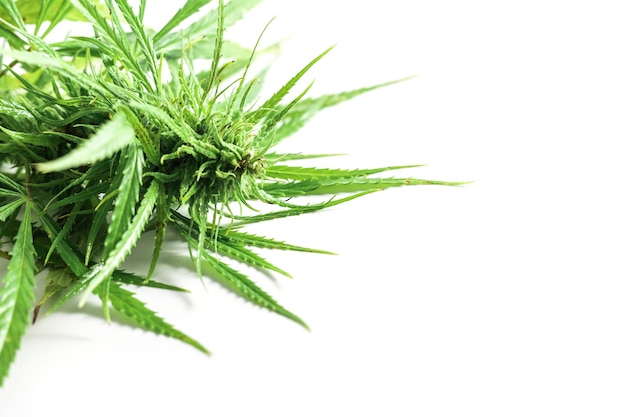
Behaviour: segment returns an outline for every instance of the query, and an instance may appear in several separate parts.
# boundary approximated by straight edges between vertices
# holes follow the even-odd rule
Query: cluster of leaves
[[[224,31],[260,0],[223,1],[181,30],[181,25],[211,0],[190,0],[158,31],[148,29],[143,22],[146,0],[135,11],[126,0],[105,0],[100,4],[91,0],[0,1],[0,36],[4,41],[0,79],[0,232],[8,269],[0,285],[0,385],[7,374],[26,328],[44,303],[54,300],[48,311],[54,311],[76,296],[82,306],[92,293],[101,298],[104,317],[109,321],[111,307],[150,331],[181,340],[208,354],[201,344],[173,327],[144,305],[126,287],[130,285],[182,290],[152,279],[167,229],[172,229],[187,241],[199,276],[206,274],[247,300],[306,326],[305,322],[279,304],[232,264],[239,263],[288,275],[252,250],[258,248],[325,253],[248,233],[243,225],[322,210],[383,188],[408,185],[449,183],[403,178],[382,178],[373,175],[405,166],[350,170],[295,167],[293,160],[326,156],[283,154],[271,149],[304,125],[317,112],[380,86],[313,98],[304,98],[310,86],[289,95],[303,75],[329,51],[318,55],[265,101],[258,98],[262,74],[251,77],[251,59],[261,51],[247,49],[224,39]],[[155,230],[154,255],[144,277],[122,271],[120,267],[144,232]],[[57,24],[69,19],[89,22],[95,35],[88,37],[73,37],[53,44],[44,40]],[[43,298],[35,300],[35,274],[47,270]],[[330,195],[318,203],[298,204],[298,197]],[[209,69],[196,71],[193,64],[199,59],[207,60]],[[271,207],[251,215],[242,214],[261,207]]]

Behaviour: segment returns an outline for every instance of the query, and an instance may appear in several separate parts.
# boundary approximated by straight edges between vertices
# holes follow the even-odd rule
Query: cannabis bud
[[[101,301],[104,317],[109,320],[111,307],[147,330],[180,340],[208,354],[202,344],[176,329],[137,299],[128,286],[147,286],[172,291],[184,290],[153,278],[167,229],[187,241],[199,277],[207,275],[247,300],[305,326],[304,321],[278,303],[236,267],[244,264],[265,272],[288,274],[259,255],[254,248],[329,253],[251,234],[244,225],[318,211],[388,187],[425,184],[460,184],[407,178],[386,178],[376,174],[412,166],[396,166],[368,169],[335,169],[297,166],[297,160],[331,156],[282,153],[276,148],[321,110],[387,84],[305,99],[310,85],[289,101],[285,99],[314,64],[331,50],[323,51],[268,98],[260,98],[258,86],[263,76],[250,76],[250,63],[261,51],[224,42],[224,31],[260,0],[219,1],[215,7],[181,30],[181,26],[210,0],[190,0],[157,32],[143,24],[146,1],[135,11],[126,0],[70,0],[66,2],[42,1],[38,8],[30,1],[0,0],[0,28],[2,64],[0,79],[0,228],[8,268],[0,287],[0,385],[7,374],[32,315],[45,305],[49,314],[77,296],[82,307],[94,293]],[[144,276],[127,273],[120,268],[144,232],[155,230],[153,258]],[[68,20],[88,22],[93,28],[94,36],[79,36],[50,44],[46,38],[57,25]],[[34,306],[35,274],[46,273],[44,295]],[[200,58],[210,62],[210,69],[196,72],[193,63]],[[301,203],[300,197],[323,196],[317,203]],[[255,210],[251,215],[243,213],[243,206]]]

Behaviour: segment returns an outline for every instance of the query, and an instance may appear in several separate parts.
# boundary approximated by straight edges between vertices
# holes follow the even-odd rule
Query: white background
[[[429,165],[404,174],[431,179],[476,181],[462,188],[422,187],[388,190],[318,214],[282,220],[254,230],[289,242],[332,250],[340,256],[269,252],[267,256],[293,274],[295,280],[257,278],[260,284],[313,327],[311,334],[280,317],[253,307],[213,284],[202,285],[188,267],[181,244],[172,240],[156,277],[191,288],[190,296],[141,290],[141,297],[171,322],[209,347],[213,354],[209,359],[184,344],[118,324],[104,325],[97,307],[54,314],[30,328],[0,395],[0,415],[9,417],[42,415],[251,416],[622,416],[626,414],[626,323],[624,161],[626,78],[624,7],[621,1],[357,1],[353,0],[304,2],[268,0],[231,34],[251,46],[266,21],[276,15],[267,40],[290,37],[268,83],[276,88],[327,45],[339,44],[302,83],[317,79],[312,95],[358,87],[413,74],[416,79],[368,95],[324,113],[285,145],[285,149],[308,152],[349,152],[351,156],[327,161],[339,167],[418,163]],[[145,271],[151,250],[149,235],[126,266],[133,271]],[[154,20],[165,20],[168,7],[150,0]]]

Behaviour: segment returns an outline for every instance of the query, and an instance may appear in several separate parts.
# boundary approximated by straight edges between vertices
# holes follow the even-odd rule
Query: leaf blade
[[[188,0],[161,29],[155,34],[153,38],[153,42],[156,43],[162,38],[169,33],[179,25],[185,20],[200,10],[200,8],[206,5],[212,1],[210,0]]]
[[[306,65],[282,87],[252,114],[251,118],[251,122],[258,122],[269,114],[273,112],[280,102],[290,91],[295,85],[311,68],[334,48],[334,45],[321,53]]]
[[[85,165],[94,163],[109,157],[122,149],[132,143],[135,136],[134,131],[123,112],[118,112],[111,120],[106,123],[92,136],[69,153],[55,160],[37,164],[36,166],[38,170],[45,173],[50,172],[56,172]]]
[[[6,221],[9,216],[15,212],[15,210],[22,206],[24,202],[23,201],[22,199],[19,199],[8,202],[0,207],[0,221]]]
[[[12,257],[9,263],[7,272],[3,280],[3,285],[0,289],[0,387],[7,374],[10,366],[20,345],[21,339],[29,322],[28,316],[35,298],[34,294],[35,278],[35,250],[33,244],[32,227],[30,219],[30,204],[28,203],[13,247],[10,253]]]
[[[266,175],[273,178],[299,180],[320,179],[331,179],[363,177],[392,170],[396,170],[419,167],[421,165],[414,165],[392,166],[380,168],[347,170],[343,169],[316,168],[308,167],[298,167],[282,165],[274,165],[266,168]]]
[[[84,306],[89,295],[99,285],[105,280],[109,279],[113,273],[121,264],[136,244],[150,218],[153,209],[158,197],[158,188],[156,182],[152,182],[144,196],[141,204],[129,226],[125,231],[115,246],[102,264],[99,264],[91,268],[85,278],[88,283],[85,288],[84,293],[79,302],[80,307]]]
[[[112,182],[118,187],[111,192],[117,192],[104,245],[104,256],[107,257],[124,232],[128,227],[135,211],[136,204],[139,198],[141,183],[142,185],[143,154],[136,145],[131,145],[127,149],[115,175]]]
[[[308,325],[299,317],[282,306],[244,274],[238,271],[209,253],[204,247],[199,246],[198,241],[186,231],[183,226],[176,224],[176,227],[180,234],[185,237],[191,247],[198,252],[198,257],[202,259],[205,265],[210,268],[212,272],[209,276],[214,280],[220,283],[228,289],[250,302],[289,319],[297,323],[309,331]]]
[[[142,302],[135,297],[134,293],[124,289],[116,282],[110,282],[109,299],[114,309],[132,319],[142,327],[156,334],[161,335],[180,340],[192,346],[205,354],[210,355],[209,351],[197,341],[178,330],[159,316]]]

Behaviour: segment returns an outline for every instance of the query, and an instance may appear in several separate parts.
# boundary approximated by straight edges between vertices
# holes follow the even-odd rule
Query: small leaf
[[[13,195],[17,196],[26,195],[26,188],[21,185],[14,180],[9,176],[1,172],[0,173],[0,183],[6,186],[15,192]],[[11,192],[7,190],[3,190],[3,196],[9,196]]]
[[[136,44],[139,48],[149,67],[153,80],[158,80],[160,76],[157,68],[155,51],[152,38],[148,36],[142,22],[130,6],[126,0],[115,0],[118,6],[122,15],[130,27],[131,31],[135,36]]]
[[[254,246],[260,248],[294,251],[325,254],[334,255],[334,253],[328,251],[310,248],[289,244],[269,238],[255,235],[239,231],[235,231],[231,230],[223,239],[245,245]]]
[[[68,63],[54,56],[41,52],[28,52],[16,50],[0,49],[0,55],[5,55],[13,58],[21,63],[48,69],[61,76],[66,77],[89,91],[98,93],[103,96],[107,96],[111,92],[106,88],[110,88],[119,93],[119,88],[111,84],[104,86],[95,79],[89,76]],[[50,47],[42,41],[41,41],[41,46]]]
[[[344,156],[346,155],[341,153],[321,154],[314,154],[292,153],[287,154],[281,153],[266,153],[264,157],[268,160],[276,161],[286,161],[295,160],[312,159],[323,158],[337,156]]]
[[[210,277],[217,281],[245,299],[259,306],[283,316],[299,324],[306,329],[309,329],[308,325],[299,317],[283,307],[245,275],[241,272],[237,271],[225,263],[212,256],[207,251],[202,250],[202,257],[213,271]]]
[[[82,207],[84,200],[73,206],[72,210],[63,227],[59,233],[52,242],[49,247],[46,257],[45,256],[44,264],[47,264],[55,249],[59,242],[64,239],[68,234],[72,228],[75,222],[77,216]]]
[[[310,213],[341,204],[380,190],[379,189],[362,192],[339,199],[332,198],[327,201],[320,203],[303,206],[297,206],[283,210],[250,216],[238,216],[232,215],[231,217],[238,220],[238,225],[254,223],[287,217]]]
[[[211,35],[207,36],[207,28],[213,28],[217,26],[219,15],[219,11],[215,8],[192,23],[187,27],[182,30],[175,32],[171,32],[172,27],[168,24],[165,25],[169,27],[170,33],[163,34],[167,31],[164,26],[154,38],[158,53],[169,50],[180,49],[180,44],[186,44],[188,39],[196,39],[205,36],[209,39]],[[224,23],[227,27],[231,26],[243,17],[244,13],[261,2],[263,0],[239,0],[229,2],[225,8],[225,16]],[[194,0],[188,0],[188,4],[194,2]],[[195,0],[196,3],[203,0]]]
[[[35,308],[33,318],[33,324],[36,320],[40,309],[46,302],[49,298],[66,289],[76,278],[67,268],[50,268],[46,277],[46,285],[43,296],[41,298],[38,302]]]
[[[219,241],[236,244],[240,246],[254,246],[259,248],[283,250],[324,254],[334,255],[333,252],[294,245],[289,244],[269,238],[255,235],[230,228],[225,231],[220,230],[218,237]],[[189,224],[191,223],[191,219],[183,215],[175,210],[171,210],[172,220],[177,228],[189,228]],[[195,237],[199,232],[196,224],[192,224],[192,232]]]
[[[152,288],[169,290],[179,292],[190,292],[189,290],[179,287],[152,280],[146,281],[146,279],[140,276],[120,270],[116,270],[112,275],[112,281],[121,283],[125,284],[129,284],[139,286],[143,286]]]
[[[82,263],[80,258],[77,254],[79,252],[75,245],[63,239],[57,241],[56,252],[70,268],[73,273],[77,276],[83,276],[89,269]],[[61,232],[59,226],[52,217],[39,207],[37,205],[36,210],[36,214],[39,219],[44,230],[51,241],[54,241]]]
[[[22,29],[25,29],[24,21],[20,12],[14,0],[0,0],[0,6],[3,6],[0,8],[1,14],[0,12],[0,17],[4,19],[9,16],[13,23]]]
[[[206,354],[211,354],[208,350],[198,342],[175,328],[160,317],[143,303],[136,298],[133,293],[124,289],[117,282],[111,282],[110,287],[109,298],[113,308],[133,320],[142,327],[154,333],[180,340],[192,346]]]
[[[289,278],[293,278],[290,274],[271,263],[256,253],[241,245],[220,241],[217,245],[218,251],[229,257],[240,262],[254,267],[260,270],[268,270],[276,272]]]
[[[283,307],[245,275],[226,264],[210,254],[205,248],[198,245],[198,241],[189,234],[184,226],[176,224],[177,229],[181,235],[185,237],[191,247],[197,251],[199,256],[211,270],[210,277],[238,295],[251,302],[259,306],[281,315],[299,324],[308,330],[308,325],[300,318]]]
[[[104,256],[107,257],[110,252],[120,239],[121,235],[126,231],[130,223],[136,207],[142,182],[143,162],[144,164],[143,155],[138,146],[133,144],[126,148],[114,177],[112,179],[114,189],[109,191],[116,193],[114,202],[114,206],[111,217],[104,245]]]
[[[22,206],[24,203],[23,199],[18,199],[5,204],[1,206],[0,207],[0,221],[6,221],[9,216],[18,208]]]
[[[169,33],[174,29],[180,24],[192,15],[199,11],[199,9],[212,1],[210,0],[188,0],[172,17],[163,27],[158,33],[154,35],[153,39],[155,43],[159,41],[162,37]]]
[[[274,111],[280,102],[306,73],[310,68],[320,60],[334,48],[334,46],[324,51],[311,61],[294,76],[256,111],[252,114],[251,121],[256,123]]]
[[[372,191],[381,190],[389,188],[419,185],[434,185],[457,186],[467,184],[466,182],[449,182],[419,179],[409,178],[371,178],[357,177],[359,178],[316,179],[285,183],[277,183],[264,185],[263,190],[276,198],[319,195],[335,195],[343,193],[353,193],[365,191]]]
[[[91,268],[90,272],[84,277],[88,284],[84,293],[79,302],[80,308],[84,305],[90,292],[94,291],[96,287],[104,281],[109,279],[114,271],[119,267],[136,244],[150,219],[153,209],[158,197],[158,187],[156,182],[152,182],[150,186],[143,197],[141,204],[129,226],[124,232],[117,243],[102,264],[98,264]]]
[[[106,221],[112,205],[114,201],[110,200],[103,201],[98,207],[91,223],[86,243],[85,258],[84,264],[88,266],[95,250],[97,253],[104,245],[106,226]]]
[[[144,125],[140,121],[132,110],[125,106],[120,106],[120,110],[125,114],[130,124],[133,128],[135,130],[136,136],[148,160],[154,165],[160,165],[160,159],[158,153],[158,146],[155,146],[155,138],[150,136]]]
[[[159,185],[158,198],[156,205],[155,232],[155,241],[153,249],[153,254],[148,273],[146,276],[145,282],[149,282],[156,268],[162,247],[164,242],[166,229],[169,217],[169,209],[171,204],[171,200],[162,189]]]
[[[279,165],[275,165],[266,168],[266,176],[275,178],[299,180],[320,179],[331,179],[346,178],[350,179],[358,177],[362,177],[378,173],[401,169],[418,167],[421,165],[392,166],[388,167],[371,169],[361,169],[351,170],[337,169],[319,168],[297,167]]]
[[[336,105],[365,93],[384,87],[405,81],[413,77],[405,78],[358,89],[332,94],[324,95],[319,97],[306,99],[299,102],[283,119],[272,138],[274,144],[278,143],[287,137],[292,135],[296,132],[312,119],[320,110]]]

